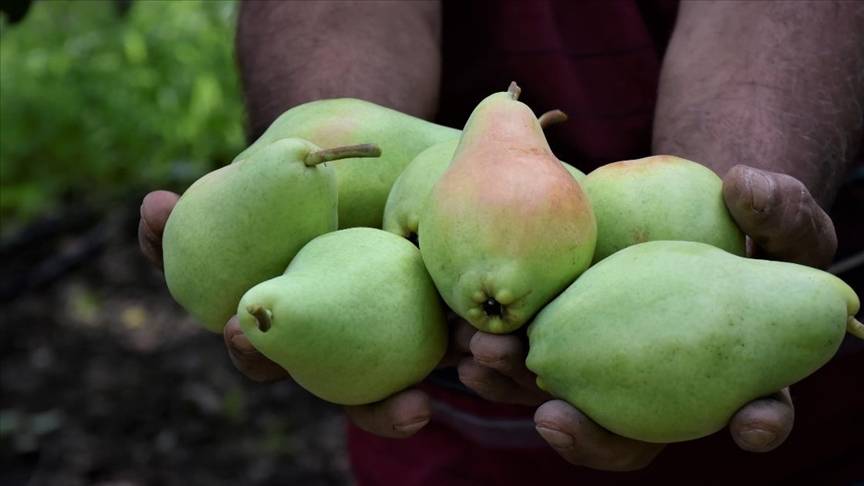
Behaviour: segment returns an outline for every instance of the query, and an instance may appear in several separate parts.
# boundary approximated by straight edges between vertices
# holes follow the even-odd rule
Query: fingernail
[[[757,448],[763,448],[772,444],[777,438],[776,434],[770,431],[763,429],[749,429],[739,433],[739,435],[742,440],[752,447]]]
[[[571,448],[574,444],[574,438],[570,435],[560,431],[541,426],[534,427],[540,435],[551,445],[556,448]]]
[[[397,432],[407,435],[411,435],[417,432],[429,422],[429,418],[425,418],[418,421],[406,424],[394,424],[393,428]]]
[[[748,168],[746,170],[746,177],[751,194],[751,209],[757,212],[764,212],[768,210],[771,202],[772,191],[771,182],[767,176],[760,171]]]

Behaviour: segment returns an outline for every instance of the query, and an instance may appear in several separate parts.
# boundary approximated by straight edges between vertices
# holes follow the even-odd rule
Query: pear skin
[[[670,155],[660,155],[640,159],[612,163],[595,169],[581,183],[589,198],[597,221],[598,230],[594,261],[599,261],[617,251],[634,244],[657,240],[678,240],[703,242],[741,256],[746,254],[745,237],[730,215],[722,197],[722,180],[714,172],[698,163]]]
[[[308,140],[325,149],[341,146],[373,142],[381,148],[382,156],[375,160],[345,160],[334,162],[339,194],[339,228],[362,226],[381,228],[386,199],[394,181],[414,157],[427,147],[446,140],[459,138],[458,130],[431,123],[370,102],[348,98],[315,101],[299,105],[285,112],[249,147],[234,160],[243,160],[275,140],[288,137],[298,137]]]
[[[417,235],[421,210],[432,188],[447,168],[455,153],[459,138],[454,138],[429,147],[415,157],[399,176],[391,189],[385,206],[383,220],[383,229],[404,237],[418,245]],[[558,109],[540,115],[538,121],[544,129],[548,126],[566,121],[566,116]],[[580,181],[587,177],[584,173],[562,161],[563,165],[575,180]]]
[[[450,165],[434,186],[422,210],[419,225],[419,243],[424,261],[440,293],[451,309],[482,331],[494,333],[506,333],[517,329],[588,267],[592,258],[596,236],[596,223],[588,200],[578,184],[551,151],[536,117],[529,107],[517,101],[518,89],[514,82],[510,91],[493,94],[482,101],[470,116]]]
[[[545,390],[580,409],[600,425],[617,434],[642,441],[662,443],[697,439],[722,429],[743,405],[797,382],[817,370],[835,354],[847,330],[864,339],[861,324],[853,317],[861,305],[853,290],[841,280],[826,272],[796,264],[743,258],[700,242],[658,241],[629,246],[593,266],[539,313],[528,329],[530,348],[526,363]]]
[[[323,235],[309,242],[295,257],[284,274],[255,286],[244,295],[237,310],[241,327],[255,348],[288,371],[294,380],[316,396],[336,404],[355,405],[375,402],[419,382],[434,369],[443,356],[447,345],[447,328],[442,305],[434,286],[425,269],[418,249],[405,239],[384,231],[368,228],[353,228]]]
[[[419,154],[405,169],[392,186],[386,202],[383,217],[383,229],[408,239],[417,245],[417,232],[419,224],[420,211],[434,185],[448,167],[458,144],[458,137],[432,146]]]
[[[337,149],[324,151],[310,142],[299,139],[282,139],[268,145],[248,157],[203,176],[186,190],[169,216],[163,236],[164,273],[167,285],[174,299],[211,331],[220,332],[234,312],[243,293],[256,284],[280,274],[303,245],[318,235],[337,230],[337,194],[335,172],[325,161],[342,156],[375,156],[377,148],[367,146],[339,154]]]

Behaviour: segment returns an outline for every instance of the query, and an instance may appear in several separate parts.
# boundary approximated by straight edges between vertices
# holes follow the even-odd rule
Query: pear
[[[288,137],[304,138],[324,148],[373,142],[380,146],[383,155],[376,161],[354,160],[342,160],[332,164],[336,171],[339,197],[339,228],[362,226],[381,228],[385,203],[392,184],[412,159],[427,147],[459,136],[458,130],[435,124],[360,99],[343,98],[316,101],[299,105],[285,112],[249,147],[234,160],[243,160],[275,140]]]
[[[345,157],[374,157],[381,153],[375,145],[352,146],[323,150],[308,141],[282,138],[241,160],[207,174],[191,185],[180,198],[167,221],[163,237],[164,272],[167,285],[174,299],[211,331],[220,332],[234,312],[243,293],[256,284],[280,274],[303,245],[318,235],[337,230],[337,193],[335,171],[324,162]]]
[[[449,165],[460,139],[456,138],[433,145],[416,156],[398,178],[393,185],[387,199],[383,215],[383,229],[406,238],[417,246],[417,232],[419,221],[420,211],[433,186],[445,171]]]
[[[298,253],[284,274],[255,286],[244,295],[237,310],[241,327],[253,345],[263,354],[287,370],[294,380],[316,396],[336,404],[355,405],[375,402],[419,382],[434,369],[443,356],[447,345],[447,327],[441,303],[434,286],[425,269],[418,249],[405,239],[384,231],[370,228],[353,228],[326,234],[311,241]]]
[[[538,385],[583,411],[600,425],[617,434],[644,441],[663,443],[696,439],[721,430],[744,404],[801,380],[826,363],[838,349],[846,330],[864,339],[864,327],[853,317],[861,305],[853,290],[837,277],[816,269],[795,264],[743,258],[703,243],[680,241],[655,241],[627,247],[593,266],[538,314],[528,329],[530,345],[526,366],[538,375]]]
[[[418,244],[417,236],[420,212],[432,188],[450,164],[459,141],[458,137],[429,147],[415,157],[400,175],[392,186],[385,206],[383,218],[383,229],[407,238],[415,244]],[[541,115],[538,120],[542,128],[566,121],[566,115],[559,110],[552,110]],[[575,180],[580,181],[585,178],[585,173],[565,163],[561,162]]]
[[[519,87],[513,83],[508,91],[494,94],[481,101],[469,118],[451,163],[429,194],[420,216],[419,243],[424,261],[440,293],[450,308],[477,328],[486,332],[505,333],[517,329],[588,267],[592,258],[596,236],[596,223],[588,200],[577,183],[551,151],[538,122],[530,108],[518,101]]]
[[[624,247],[643,242],[657,240],[681,240],[707,243],[732,253],[743,256],[746,252],[745,237],[728,212],[722,196],[722,180],[711,170],[695,162],[669,155],[660,155],[640,159],[617,162],[594,169],[581,183],[589,198],[597,221],[598,230],[594,261],[599,261]]]

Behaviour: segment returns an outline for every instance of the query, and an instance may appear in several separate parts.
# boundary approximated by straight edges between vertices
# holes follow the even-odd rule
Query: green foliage
[[[21,24],[0,26],[0,210],[4,219],[23,220],[69,199],[112,202],[136,190],[185,183],[216,165],[229,161],[244,145],[242,105],[233,55],[234,1],[137,1],[126,17],[118,17],[112,1],[38,1]]]

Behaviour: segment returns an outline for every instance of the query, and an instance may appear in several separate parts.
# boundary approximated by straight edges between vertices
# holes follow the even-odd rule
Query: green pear
[[[711,170],[695,162],[668,155],[660,155],[640,159],[617,162],[594,169],[581,183],[589,198],[597,221],[598,230],[594,261],[599,261],[617,251],[634,244],[657,240],[678,240],[703,242],[741,256],[746,254],[745,237],[728,212],[722,196],[722,180]]]
[[[596,236],[596,223],[588,200],[577,183],[551,151],[536,117],[529,107],[518,101],[518,88],[513,82],[509,91],[494,94],[481,101],[469,118],[451,163],[429,194],[420,216],[419,243],[424,261],[439,291],[449,307],[480,330],[495,333],[505,333],[517,329],[588,267],[592,258]]]
[[[385,203],[391,186],[402,171],[414,157],[427,147],[446,140],[459,138],[458,130],[431,123],[375,104],[357,99],[343,98],[316,101],[299,105],[283,113],[254,143],[238,156],[236,160],[247,158],[276,139],[294,137],[306,139],[323,148],[374,142],[381,148],[382,158],[373,161],[357,160],[342,160],[332,164],[336,171],[339,197],[339,228],[362,226],[381,228]]]
[[[386,201],[383,218],[383,229],[407,238],[416,244],[420,212],[432,188],[450,164],[459,141],[457,137],[429,147],[414,158],[394,183]],[[566,116],[559,110],[554,110],[539,116],[538,121],[543,128],[566,120]],[[562,161],[564,168],[578,181],[585,179],[585,174]]]
[[[859,300],[851,288],[835,276],[817,269],[789,263],[742,258],[701,242],[655,241],[627,247],[593,266],[538,314],[528,329],[530,345],[526,366],[538,375],[538,385],[583,411],[600,425],[617,434],[642,441],[662,443],[696,439],[723,429],[736,411],[749,402],[797,382],[824,365],[838,349],[846,329],[864,339],[864,327],[852,317],[859,309]]]
[[[447,345],[447,327],[441,303],[434,286],[425,269],[418,249],[405,239],[384,231],[370,228],[354,228],[326,234],[311,241],[297,254],[284,274],[255,286],[244,295],[237,310],[241,327],[255,348],[288,371],[294,380],[310,392],[327,401],[345,405],[373,403],[419,382],[434,369],[443,356]]]
[[[416,156],[398,178],[393,185],[387,199],[383,215],[383,229],[406,238],[417,245],[417,231],[419,223],[420,211],[433,186],[448,167],[460,139],[456,138],[433,145]]]
[[[165,279],[172,296],[210,331],[220,332],[234,312],[243,293],[256,284],[280,274],[303,245],[318,235],[337,230],[337,193],[335,171],[324,162],[345,157],[375,157],[381,152],[373,145],[345,147],[323,150],[308,141],[282,138],[241,160],[207,174],[191,185],[180,198],[168,219],[162,239]]]

